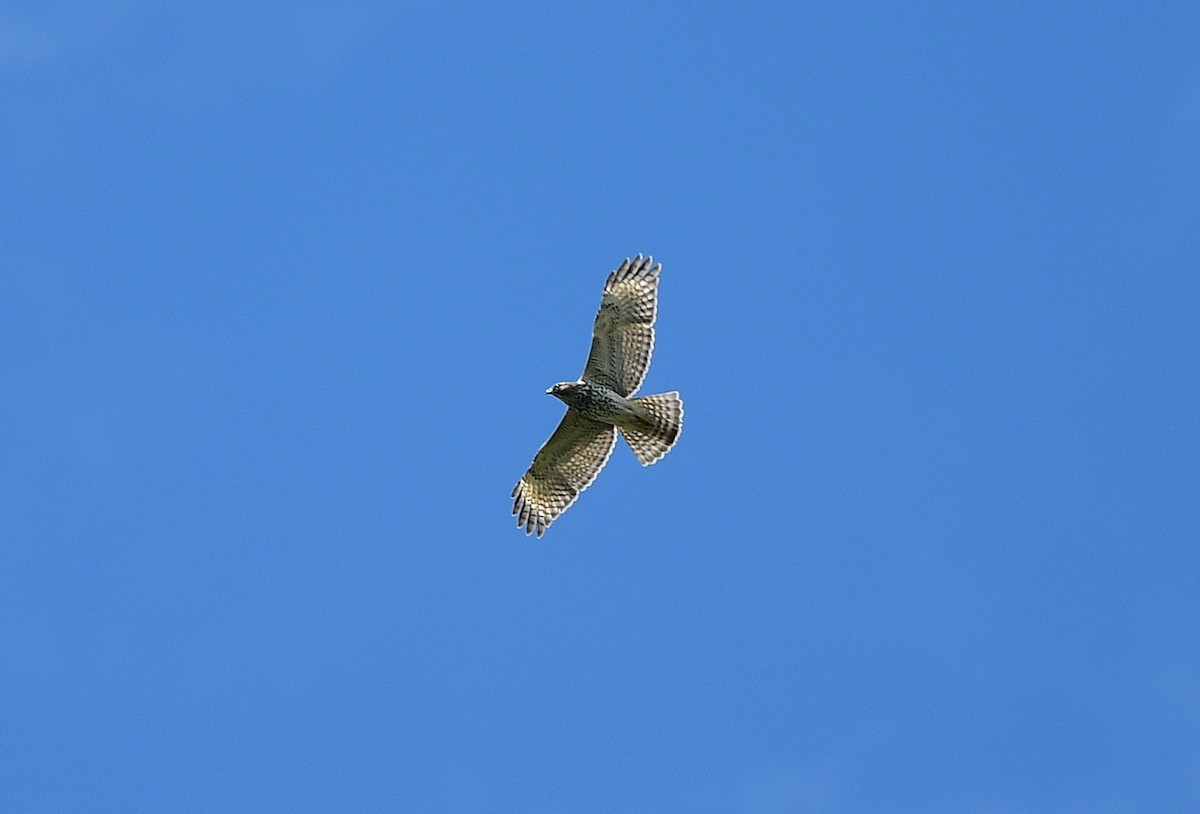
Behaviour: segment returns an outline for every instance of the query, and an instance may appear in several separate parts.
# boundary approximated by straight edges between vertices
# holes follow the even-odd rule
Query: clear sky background
[[[2,811],[383,811],[563,814],[849,812],[1197,812],[1200,800],[1200,7],[1193,3],[386,4],[369,2],[167,3],[5,3],[0,15],[0,803]],[[601,478],[540,542],[515,528],[509,491],[564,410],[544,389],[581,371],[605,274],[637,251],[663,261],[658,347],[645,391],[681,390],[688,412],[680,446],[646,470],[622,443]]]

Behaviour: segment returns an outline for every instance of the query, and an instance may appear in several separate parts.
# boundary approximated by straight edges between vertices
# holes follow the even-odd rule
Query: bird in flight
[[[659,280],[662,266],[639,254],[635,259],[627,259],[608,276],[594,325],[590,353],[579,381],[558,383],[545,392],[565,402],[568,410],[555,431],[537,453],[531,465],[512,491],[518,526],[540,537],[595,479],[610,457],[619,431],[644,467],[659,461],[677,443],[682,427],[683,403],[677,391],[634,398],[648,371],[654,344]]]

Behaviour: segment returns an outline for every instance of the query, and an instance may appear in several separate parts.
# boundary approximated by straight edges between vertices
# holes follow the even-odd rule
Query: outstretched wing
[[[569,408],[558,427],[536,455],[531,466],[513,490],[514,503],[513,514],[518,516],[518,526],[524,526],[527,535],[535,531],[539,538],[553,521],[575,502],[579,494],[591,484],[609,459],[616,441],[616,427],[589,419]]]
[[[585,381],[607,386],[624,396],[629,396],[641,386],[649,367],[654,343],[654,325],[657,309],[658,287],[661,264],[654,265],[652,257],[643,258],[640,254],[632,260],[627,259],[607,278],[600,307],[595,320],[590,354],[581,378]]]

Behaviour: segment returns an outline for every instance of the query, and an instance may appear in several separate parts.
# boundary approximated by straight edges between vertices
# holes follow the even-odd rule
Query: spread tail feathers
[[[682,429],[683,403],[677,391],[663,393],[630,399],[647,414],[647,419],[636,426],[620,426],[619,429],[643,466],[647,466],[660,460],[677,442]]]

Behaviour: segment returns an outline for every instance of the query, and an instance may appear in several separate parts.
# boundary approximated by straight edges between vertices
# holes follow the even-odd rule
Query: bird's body
[[[645,418],[644,412],[638,408],[633,400],[622,396],[608,386],[579,381],[581,382],[563,382],[555,385],[547,392],[561,400],[583,416],[592,420],[618,426]]]
[[[593,481],[612,453],[618,432],[624,436],[644,467],[659,460],[676,444],[682,427],[683,405],[677,391],[634,398],[647,372],[653,348],[660,265],[640,255],[627,261],[609,275],[594,325],[592,347],[580,381],[558,383],[546,392],[565,402],[569,409],[555,432],[539,451],[531,466],[513,490],[513,512],[527,532],[539,536]]]

